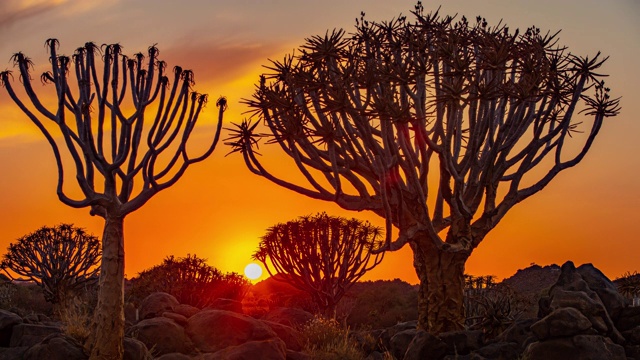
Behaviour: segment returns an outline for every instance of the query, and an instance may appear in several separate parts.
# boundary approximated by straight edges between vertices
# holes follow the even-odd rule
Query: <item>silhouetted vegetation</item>
[[[170,256],[164,259],[163,263],[141,272],[134,278],[130,280],[126,295],[128,300],[137,304],[152,292],[165,292],[171,294],[181,303],[203,308],[212,304],[216,299],[223,298],[241,301],[250,285],[249,281],[237,273],[224,273],[206,263],[206,259],[200,258],[195,255],[189,255],[183,258],[177,258]]]
[[[200,153],[194,156],[188,149],[189,139],[208,100],[207,95],[193,91],[194,73],[175,65],[171,82],[167,73],[167,64],[158,59],[159,51],[156,46],[149,46],[146,59],[144,53],[137,53],[130,58],[124,55],[120,43],[100,46],[90,42],[76,49],[72,57],[59,54],[59,43],[57,39],[48,39],[45,44],[49,54],[50,69],[38,77],[43,84],[53,84],[55,101],[43,102],[33,88],[33,64],[30,58],[20,52],[13,55],[12,60],[19,73],[20,84],[24,91],[18,94],[13,87],[11,70],[0,72],[0,82],[10,97],[44,135],[52,149],[58,174],[57,195],[64,204],[76,208],[90,208],[90,214],[102,217],[105,221],[102,243],[103,258],[101,264],[98,299],[93,336],[90,338],[91,358],[121,359],[123,355],[124,319],[123,287],[124,277],[124,218],[141,207],[156,194],[176,183],[190,165],[206,159],[213,151],[219,139],[226,99],[222,97],[215,103],[219,107],[217,123],[208,146]],[[70,192],[65,180],[63,165],[65,157],[61,150],[66,150],[78,188]]]
[[[292,191],[316,199],[334,202],[346,210],[373,211],[386,220],[386,250],[398,250],[409,243],[414,254],[413,263],[420,281],[419,326],[433,333],[462,329],[464,322],[464,265],[471,254],[512,207],[542,190],[561,172],[578,164],[590,149],[606,118],[619,114],[619,99],[612,98],[599,70],[608,58],[599,55],[579,57],[558,44],[557,33],[545,32],[536,27],[513,31],[502,22],[492,27],[481,16],[470,22],[466,17],[441,16],[438,12],[426,14],[420,1],[412,12],[413,20],[403,16],[380,22],[368,21],[363,13],[351,35],[340,29],[310,38],[293,54],[286,55],[282,61],[273,61],[259,80],[253,98],[245,100],[253,115],[236,126],[227,140],[232,152],[241,153],[250,171]],[[301,182],[292,182],[269,171],[257,155],[257,148],[262,141],[280,146],[303,175]],[[398,239],[391,239],[393,225],[398,229]],[[267,135],[258,125],[262,122],[268,127]]]
[[[383,254],[372,254],[380,245],[381,229],[355,219],[350,220],[339,217],[333,217],[323,213],[312,216],[300,217],[299,219],[271,227],[262,238],[254,258],[263,263],[270,275],[279,274],[279,278],[308,293],[320,309],[330,316],[335,317],[336,306],[348,289],[368,271],[375,267],[383,259]]]
[[[520,318],[528,308],[533,305],[525,298],[515,292],[507,285],[500,283],[495,283],[495,276],[477,276],[465,275],[465,324],[467,329],[474,330],[482,330],[487,339],[494,337],[503,331],[516,320]]]
[[[640,274],[636,271],[634,272],[626,272],[620,277],[614,280],[619,292],[628,299],[631,304],[634,299],[640,297]],[[640,304],[634,304],[635,306],[639,306]]]
[[[23,280],[32,281],[42,288],[45,299],[54,304],[63,304],[63,309],[67,302],[79,295],[85,290],[97,283],[98,265],[101,257],[100,242],[98,238],[70,224],[61,224],[54,227],[43,227],[30,234],[23,236],[15,242],[10,244],[0,264],[1,269],[12,277],[14,273],[20,275]]]

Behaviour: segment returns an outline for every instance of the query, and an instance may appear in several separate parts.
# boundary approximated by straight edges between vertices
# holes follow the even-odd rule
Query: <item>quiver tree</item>
[[[201,309],[211,305],[220,298],[242,301],[251,283],[242,276],[236,273],[223,273],[216,268],[207,264],[206,259],[200,258],[195,255],[187,255],[187,257],[177,259],[173,256],[168,257],[160,264],[139,273],[137,277],[130,280],[131,284],[128,289],[128,298],[137,303],[153,292],[165,292],[174,296],[180,303],[194,306]]]
[[[33,65],[30,59],[20,52],[12,56],[24,93],[22,97],[14,90],[11,71],[0,72],[0,81],[12,99],[45,136],[53,151],[58,171],[57,194],[62,203],[75,208],[89,207],[91,215],[97,215],[105,219],[97,310],[95,314],[95,331],[89,339],[92,359],[121,359],[123,354],[124,313],[123,308],[124,254],[123,222],[126,215],[138,209],[158,192],[171,186],[182,176],[189,165],[204,160],[212,153],[217,143],[226,101],[223,97],[218,100],[219,112],[211,140],[204,150],[194,157],[186,146],[207,101],[207,96],[190,90],[194,82],[194,72],[175,66],[171,74],[167,74],[166,64],[158,59],[158,49],[154,46],[149,47],[147,57],[139,53],[130,58],[122,54],[122,48],[119,44],[105,45],[102,50],[91,42],[77,49],[72,57],[58,55],[58,41],[50,38],[46,43],[50,58],[51,69],[40,76],[42,82],[53,86],[55,101],[51,104],[41,101],[33,87],[31,73]],[[64,186],[65,176],[63,164],[75,166],[74,174],[78,189],[72,192]],[[67,157],[60,151],[66,148]]]
[[[374,253],[382,244],[382,229],[356,219],[350,220],[321,213],[314,216],[307,216],[271,227],[262,238],[253,258],[263,263],[270,276],[281,275],[273,278],[285,281],[297,288],[308,293],[319,308],[328,316],[335,317],[336,306],[347,290],[366,273],[382,261],[383,253]]]
[[[415,269],[420,281],[419,326],[434,333],[460,329],[464,323],[463,296],[465,262],[472,252],[513,206],[543,189],[561,172],[579,163],[590,148],[606,117],[618,115],[619,99],[612,99],[597,70],[606,61],[598,54],[593,57],[578,57],[557,44],[557,36],[532,27],[521,33],[500,24],[491,27],[480,16],[475,23],[424,12],[419,2],[412,22],[403,17],[386,22],[358,21],[354,34],[347,36],[342,30],[307,39],[296,54],[286,56],[283,61],[273,61],[269,73],[262,76],[252,99],[244,100],[269,130],[265,135],[258,132],[260,122],[242,121],[228,140],[234,151],[242,153],[249,170],[279,185],[315,199],[331,201],[348,210],[371,210],[386,219],[386,250],[396,250],[408,244],[413,251]],[[260,161],[255,149],[263,136],[270,143],[279,145],[306,179],[306,183],[289,181],[269,171]],[[393,225],[399,230],[397,238],[391,239]]]
[[[81,294],[87,287],[97,283],[97,278],[101,253],[99,239],[85,231],[70,224],[61,224],[54,227],[43,227],[30,234],[24,236],[11,243],[3,257],[0,267],[12,280],[16,274],[22,279],[33,281],[42,288],[45,300],[59,306],[59,310],[64,311],[68,300]]]

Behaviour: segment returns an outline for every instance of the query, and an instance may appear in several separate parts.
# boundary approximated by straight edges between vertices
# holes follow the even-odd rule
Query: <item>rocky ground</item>
[[[504,281],[520,292],[527,291],[541,300],[532,315],[522,316],[496,336],[490,336],[483,330],[450,332],[434,336],[416,328],[416,321],[402,322],[387,328],[351,332],[351,340],[361,348],[366,359],[389,359],[390,354],[396,359],[444,359],[448,360],[515,359],[541,360],[568,359],[640,359],[640,307],[630,307],[610,280],[590,264],[575,267],[573,263],[567,262],[561,267],[532,267]],[[301,309],[277,308],[258,319],[243,313],[242,303],[221,299],[211,307],[200,309],[180,303],[172,296],[164,293],[155,293],[146,298],[137,309],[130,309],[125,344],[125,360],[159,359],[163,360],[264,359],[310,359],[308,355],[302,352],[300,326],[312,318],[311,314]],[[87,358],[78,342],[64,334],[62,325],[43,316],[32,315],[23,317],[8,311],[0,310],[0,359],[52,359],[78,360]]]

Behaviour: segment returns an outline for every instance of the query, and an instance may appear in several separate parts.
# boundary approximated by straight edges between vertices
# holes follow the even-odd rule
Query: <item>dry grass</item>
[[[320,317],[316,317],[303,327],[301,332],[303,337],[304,351],[314,359],[321,360],[359,360],[364,359],[364,355],[357,344],[353,340],[349,338],[349,329],[342,328],[337,321]]]
[[[88,338],[91,332],[92,312],[89,305],[77,298],[74,298],[61,310],[59,315],[63,325],[64,334],[76,340],[80,343],[84,343]]]

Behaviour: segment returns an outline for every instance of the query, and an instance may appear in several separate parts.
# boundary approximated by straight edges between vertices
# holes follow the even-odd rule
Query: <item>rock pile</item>
[[[640,307],[631,307],[610,280],[590,263],[576,268],[571,261],[562,266],[555,282],[540,300],[537,317],[518,319],[494,339],[486,339],[481,330],[444,333],[434,336],[416,328],[416,322],[402,323],[386,329],[358,333],[354,337],[367,352],[369,360],[382,359],[385,351],[390,352],[396,359],[475,360],[491,359],[566,360],[640,360]]]
[[[299,311],[280,310],[271,316],[269,320],[259,320],[242,314],[241,304],[230,300],[220,301],[213,306],[201,310],[188,305],[181,304],[171,295],[164,293],[154,293],[142,301],[138,310],[140,321],[130,318],[125,340],[125,360],[146,360],[153,359],[172,360],[259,359],[279,360],[292,359],[309,359],[301,351],[300,335],[290,326],[313,316]],[[8,311],[0,310],[0,360],[19,359],[84,360],[88,358],[84,353],[82,345],[72,338],[65,336],[61,324],[48,321],[35,323]]]

